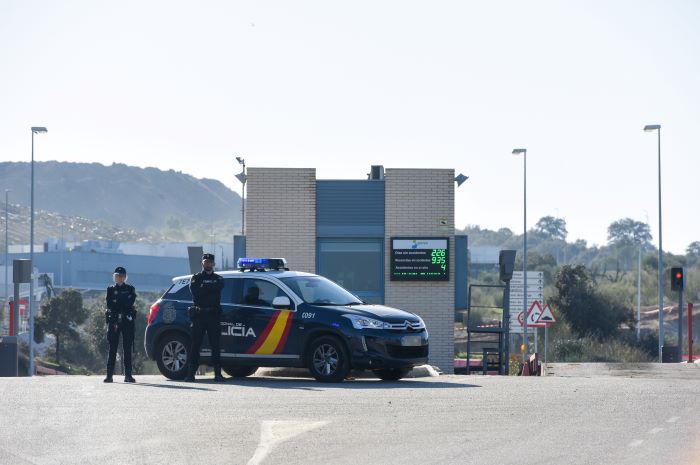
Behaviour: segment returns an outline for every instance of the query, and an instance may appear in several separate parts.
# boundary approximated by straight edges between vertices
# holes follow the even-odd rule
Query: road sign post
[[[511,279],[509,292],[510,328],[510,333],[523,333],[524,327],[518,321],[518,315],[523,313],[524,309],[529,309],[532,305],[534,301],[544,302],[543,293],[544,286],[543,273],[538,271],[528,271],[527,276],[527,290],[526,294],[523,288],[524,284],[524,276],[522,271],[514,271]],[[528,328],[532,325],[528,320]]]
[[[544,363],[547,364],[548,338],[548,327],[553,324],[557,322],[557,320],[553,313],[549,304],[545,304],[541,314],[539,316],[537,322],[540,323],[544,323],[545,330],[544,339]]]

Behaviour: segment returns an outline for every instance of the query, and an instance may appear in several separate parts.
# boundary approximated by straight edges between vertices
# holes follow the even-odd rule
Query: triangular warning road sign
[[[538,320],[542,313],[542,308],[538,300],[534,300],[527,314],[527,321],[528,327],[544,327],[546,323],[538,322]],[[521,311],[518,316],[518,321],[522,327],[524,325]]]
[[[548,325],[556,323],[558,321],[554,315],[549,304],[547,303],[536,321],[538,323],[543,323]]]

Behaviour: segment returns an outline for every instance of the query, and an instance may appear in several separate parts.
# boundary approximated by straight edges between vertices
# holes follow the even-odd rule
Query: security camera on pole
[[[499,277],[501,281],[505,282],[503,301],[504,309],[504,320],[503,324],[505,328],[504,345],[505,363],[501,363],[503,370],[502,375],[508,375],[510,367],[509,365],[510,357],[510,307],[510,288],[513,275],[516,252],[515,250],[501,250],[499,253]]]

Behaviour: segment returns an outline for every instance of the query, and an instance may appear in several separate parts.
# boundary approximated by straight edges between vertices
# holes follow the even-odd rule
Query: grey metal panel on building
[[[455,309],[466,309],[468,304],[468,236],[464,235],[455,235],[455,262],[454,266],[455,274]]]
[[[240,235],[234,235],[233,238],[234,255],[234,260],[233,267],[236,267],[239,259],[246,257],[246,236]]]
[[[202,268],[203,246],[187,246],[188,256],[189,261],[190,273],[194,274],[199,272]]]
[[[384,233],[385,209],[384,193],[385,187],[384,181],[371,180],[317,180],[316,185],[316,203],[317,207],[316,218],[317,237],[382,237]]]

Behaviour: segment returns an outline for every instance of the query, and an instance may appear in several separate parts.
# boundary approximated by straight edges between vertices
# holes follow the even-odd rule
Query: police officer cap
[[[203,262],[205,260],[210,260],[214,261],[215,259],[215,258],[214,254],[206,253],[204,254],[203,254],[202,258]]]
[[[127,274],[126,270],[124,267],[118,266],[120,267],[116,267],[114,271],[114,274],[125,275]]]

